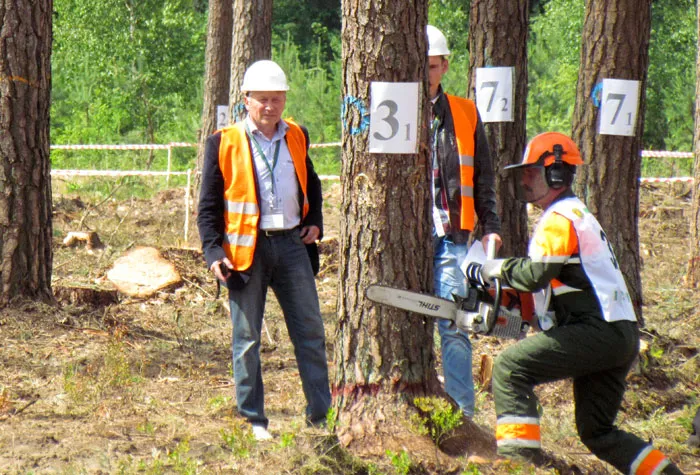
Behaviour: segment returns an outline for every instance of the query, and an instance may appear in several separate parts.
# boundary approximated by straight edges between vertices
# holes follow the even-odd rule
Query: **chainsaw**
[[[378,284],[372,284],[365,289],[365,296],[371,301],[427,316],[449,320],[461,330],[474,334],[491,335],[501,338],[522,338],[532,325],[535,319],[534,304],[532,294],[518,292],[513,289],[503,288],[499,279],[495,279],[490,287],[468,279],[467,297],[454,296],[454,301],[427,294],[394,288]],[[489,243],[489,257],[496,253],[492,243]]]
[[[494,291],[475,285],[470,281],[466,299],[455,295],[454,301],[427,294],[394,288],[377,284],[366,287],[365,296],[371,301],[411,312],[451,321],[460,329],[470,333],[517,339],[522,338],[533,324],[534,312],[534,305],[531,294],[518,292],[512,289],[502,289],[498,283]],[[494,303],[500,301],[500,306]]]

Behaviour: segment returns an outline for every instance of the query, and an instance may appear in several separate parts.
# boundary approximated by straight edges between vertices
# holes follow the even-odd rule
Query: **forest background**
[[[182,142],[196,143],[201,120],[208,3],[204,0],[128,0],[117,3],[101,0],[54,0],[54,37],[52,70],[51,144],[125,144]],[[340,2],[324,0],[275,0],[273,11],[273,57],[287,73],[290,84],[286,113],[309,128],[312,143],[337,142],[341,136]],[[694,0],[654,0],[652,6],[652,22],[643,149],[691,151],[694,126],[697,14]],[[584,3],[579,0],[531,0],[528,53],[527,137],[548,130],[570,133],[578,73]],[[452,94],[467,95],[469,2],[461,0],[431,0],[428,23],[438,26],[448,37],[451,49],[450,70],[443,84]],[[120,152],[53,150],[51,156],[52,168],[138,169],[158,166],[166,158],[139,151]],[[641,176],[692,175],[692,158],[667,161],[644,159]],[[340,147],[316,150],[313,157],[319,173],[338,174],[340,167]],[[174,170],[193,168],[196,152],[191,148],[174,149],[171,162]]]

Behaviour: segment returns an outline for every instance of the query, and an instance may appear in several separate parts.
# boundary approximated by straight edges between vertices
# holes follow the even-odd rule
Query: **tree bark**
[[[5,0],[0,5],[0,306],[7,305],[15,296],[53,302],[51,287],[52,257],[52,204],[49,150],[49,121],[51,78],[50,58],[51,54],[53,2],[49,0]]]
[[[614,248],[622,272],[626,279],[638,319],[642,321],[642,294],[640,268],[638,223],[641,164],[641,139],[643,130],[651,16],[651,0],[619,0],[604,2],[587,0],[582,38],[581,63],[571,137],[579,144],[586,165],[579,167],[576,190],[600,222]],[[598,135],[597,130],[598,110],[591,97],[594,87],[605,78],[636,80],[641,82],[638,114],[634,136]]]
[[[515,70],[513,85],[514,95],[513,112],[515,121],[486,123],[485,128],[496,175],[496,194],[498,198],[498,212],[502,222],[502,231],[503,247],[500,255],[511,256],[523,256],[527,254],[528,232],[526,205],[515,198],[515,183],[510,173],[503,170],[504,166],[520,162],[526,145],[526,113],[528,76],[527,63],[527,47],[529,8],[527,0],[473,0],[471,4],[469,33],[470,73],[468,80],[468,89],[471,99],[475,99],[476,69],[480,67],[491,67],[512,66]]]
[[[692,203],[690,221],[690,239],[689,260],[687,272],[685,280],[687,285],[691,288],[696,288],[700,287],[700,18],[699,16],[697,21],[698,43],[696,61],[696,95],[695,118],[694,157],[694,167],[693,169],[694,181],[692,185]],[[700,15],[700,1],[697,4],[697,10]]]
[[[240,89],[245,71],[249,65],[258,60],[271,59],[272,0],[234,0],[233,9],[234,27],[231,60],[230,88],[229,99],[229,116],[232,123],[243,119],[246,114],[243,104]]]
[[[206,139],[216,129],[218,120],[216,114],[218,105],[228,105],[229,97],[233,17],[233,0],[209,0],[207,40],[205,56],[205,65],[203,99],[201,126],[198,132],[198,142],[196,166],[198,172],[202,170],[204,158],[204,147]],[[198,208],[199,191],[201,182],[201,175],[196,173],[194,178],[193,211]]]
[[[439,387],[434,367],[432,321],[368,301],[364,296],[364,290],[369,284],[382,283],[394,287],[426,292],[431,290],[432,258],[429,180],[431,170],[427,145],[427,107],[426,38],[427,0],[396,2],[388,0],[345,0],[342,5],[343,13],[342,45],[343,91],[347,106],[344,121],[341,184],[343,190],[339,247],[338,323],[335,353],[336,370],[333,392],[339,415],[339,437],[345,445],[355,442],[383,453],[387,448],[385,436],[395,436],[396,422],[406,418],[407,397],[435,393]],[[374,82],[420,82],[418,154],[368,154],[368,133],[364,127],[360,103],[369,111],[370,84]]]

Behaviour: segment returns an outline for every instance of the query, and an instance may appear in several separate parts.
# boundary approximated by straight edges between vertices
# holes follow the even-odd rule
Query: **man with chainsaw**
[[[268,287],[273,290],[281,307],[294,351],[306,401],[306,422],[312,425],[324,424],[331,401],[325,345],[325,335],[313,272],[318,270],[317,240],[321,238],[323,229],[321,184],[308,155],[309,139],[307,130],[293,121],[281,119],[286,103],[286,92],[289,88],[284,71],[274,61],[262,60],[251,64],[244,74],[242,88],[247,115],[245,119],[215,132],[206,141],[199,208],[198,225],[205,258],[209,268],[219,281],[227,285],[233,329],[232,359],[238,412],[252,425],[253,434],[257,440],[271,439],[264,404],[264,392],[260,357],[261,333]]]
[[[431,136],[433,172],[431,181],[433,201],[434,291],[437,296],[452,300],[454,296],[467,297],[467,284],[461,266],[468,251],[468,242],[476,224],[476,216],[483,225],[483,244],[492,237],[500,248],[500,221],[497,213],[493,166],[483,125],[473,101],[444,93],[441,83],[442,78],[448,70],[449,64],[447,57],[450,53],[445,35],[438,29],[428,24],[429,93],[432,104]],[[474,413],[474,388],[472,372],[472,347],[467,333],[447,320],[439,320],[438,329],[441,339],[442,360],[446,392],[459,406],[465,416],[472,417]]]
[[[569,137],[554,131],[537,135],[528,145],[521,163],[505,168],[514,171],[518,198],[543,209],[529,246],[528,257],[488,260],[482,265],[470,263],[466,273],[484,285],[495,279],[519,291],[534,292],[536,311],[542,332],[524,339],[503,351],[496,359],[493,374],[493,391],[497,416],[496,435],[499,455],[540,464],[544,462],[541,446],[538,402],[533,389],[537,384],[573,378],[576,426],[582,442],[598,457],[627,474],[681,474],[680,470],[649,443],[616,427],[614,422],[623,398],[626,377],[639,350],[639,335],[636,317],[625,282],[607,236],[596,219],[571,190],[576,168],[583,164],[578,147]]]

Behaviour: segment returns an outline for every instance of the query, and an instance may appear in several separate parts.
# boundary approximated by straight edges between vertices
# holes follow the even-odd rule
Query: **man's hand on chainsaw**
[[[472,262],[467,265],[466,274],[470,281],[478,283],[483,287],[487,287],[494,279],[502,277],[501,271],[504,260],[502,259],[490,259],[485,261],[483,265],[478,263]]]

